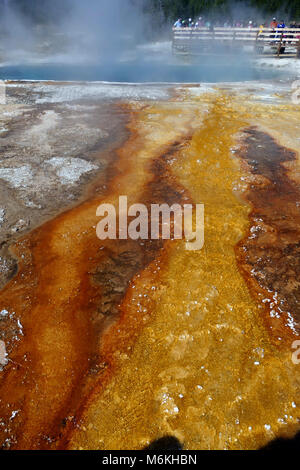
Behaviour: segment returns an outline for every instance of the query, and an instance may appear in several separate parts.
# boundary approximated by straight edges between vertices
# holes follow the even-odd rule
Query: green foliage
[[[252,9],[256,9],[266,15],[273,15],[279,13],[284,14],[290,18],[296,19],[300,19],[300,0],[247,0],[249,1],[239,0],[234,1],[232,0],[148,0],[157,11],[163,11],[165,18],[172,20],[179,17],[196,17],[202,14],[205,14],[211,17],[226,15],[230,15],[237,7],[241,12],[245,5],[250,13]]]
[[[204,15],[211,18],[224,16],[229,17],[239,12],[250,15],[257,11],[269,17],[273,15],[282,15],[286,19],[300,20],[300,0],[129,0],[135,3],[144,2],[146,11],[158,15],[166,20],[171,21],[180,17],[186,18],[191,17],[195,18],[200,15]],[[54,21],[58,19],[60,15],[67,15],[68,11],[72,9],[72,0],[9,0],[13,4],[28,16],[36,21]],[[86,3],[88,9],[88,0]]]

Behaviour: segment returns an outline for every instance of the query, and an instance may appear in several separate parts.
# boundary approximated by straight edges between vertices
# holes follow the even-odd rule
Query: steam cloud
[[[58,2],[47,1],[43,10],[37,2],[38,19],[31,16],[26,9],[18,8],[16,0],[2,0],[2,15],[1,26],[4,33],[1,41],[4,46],[5,54],[7,59],[22,49],[35,53],[44,49],[51,54],[63,52],[67,53],[70,59],[74,57],[82,59],[93,59],[97,61],[105,61],[120,58],[122,54],[134,46],[137,42],[142,40],[148,28],[147,17],[143,10],[144,0],[88,0],[84,2],[80,0],[62,0]],[[33,13],[35,10],[35,0],[29,0]]]
[[[236,50],[230,57],[225,55],[222,46],[217,45],[215,50],[195,60],[196,66],[188,68],[177,57],[173,57],[170,42],[170,33],[173,18],[163,23],[159,12],[155,15],[146,12],[151,0],[0,0],[2,18],[0,15],[0,43],[2,62],[10,64],[34,64],[42,61],[49,64],[71,65],[79,71],[70,70],[70,75],[61,79],[124,81],[170,81],[174,82],[191,81],[221,81],[225,79],[225,69],[230,72],[226,79],[246,79],[247,71],[251,69],[250,54],[246,54],[241,50]],[[214,21],[225,21],[229,19],[241,20],[268,21],[272,18],[244,3],[231,1],[228,5],[227,13],[214,14]],[[156,45],[146,44],[156,28],[160,31],[156,38],[160,42]],[[100,74],[87,67],[83,75],[78,65],[102,66]],[[49,79],[45,72],[42,78]],[[214,53],[219,55],[217,63]],[[59,79],[54,71],[54,79]],[[280,19],[279,12],[274,13]]]
[[[146,26],[145,17],[143,13],[143,1],[135,2],[131,0],[89,0],[87,3],[80,0],[73,0],[70,13],[66,18],[63,24],[63,31],[68,33],[69,37],[74,38],[73,48],[99,59],[109,61],[112,57],[116,58],[121,57],[123,53],[135,44],[142,39]]]

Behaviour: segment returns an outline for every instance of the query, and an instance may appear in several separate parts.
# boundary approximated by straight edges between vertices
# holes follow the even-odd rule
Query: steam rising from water
[[[83,2],[80,0],[74,0],[71,13],[64,23],[63,30],[68,33],[69,37],[73,37],[76,41],[71,45],[86,57],[91,57],[97,60],[108,62],[122,58],[124,53],[133,48],[143,37],[146,26],[145,16],[143,14],[142,7],[143,1],[134,4],[131,0],[105,0],[100,2],[96,0],[89,0],[89,2]]]
[[[142,41],[143,37],[148,29],[146,16],[143,12],[143,0],[89,0],[85,2],[81,0],[65,0],[49,2],[49,11],[45,9],[39,12],[38,22],[17,8],[13,1],[6,0],[2,7],[2,29],[5,33],[1,42],[4,46],[6,61],[19,56],[18,51],[27,51],[27,55],[35,56],[40,53],[50,56],[65,54],[69,62],[75,62],[92,61],[97,63],[114,61],[123,57],[124,53],[134,48],[138,41]]]
[[[43,4],[37,0],[31,0],[30,4],[37,3],[32,12],[39,12],[38,20],[34,20],[14,6],[15,0],[6,0],[2,21],[4,34],[0,43],[4,48],[1,55],[6,64],[22,64],[16,69],[3,69],[0,78],[25,79],[84,80],[146,82],[160,81],[167,82],[234,81],[258,79],[264,78],[256,72],[247,54],[236,51],[234,56],[215,59],[214,55],[199,58],[192,63],[189,59],[180,59],[172,56],[171,42],[158,42],[155,46],[146,41],[156,23],[156,19],[146,14],[144,7],[148,0],[89,0],[85,2],[81,0],[49,0],[45,10],[39,8]],[[32,68],[32,64],[48,64],[43,70]],[[273,72],[268,71],[265,78],[270,78]],[[170,25],[166,25],[166,31],[170,32]],[[30,64],[31,68],[26,69],[25,64]]]

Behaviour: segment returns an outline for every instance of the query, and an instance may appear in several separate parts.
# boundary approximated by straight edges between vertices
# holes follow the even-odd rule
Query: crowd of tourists
[[[214,27],[233,28],[246,28],[250,29],[257,28],[272,28],[270,29],[294,28],[300,29],[300,23],[295,21],[290,22],[289,21],[287,25],[284,20],[279,20],[274,17],[271,22],[262,23],[255,21],[251,20],[243,21],[228,21],[230,20],[223,21],[219,20],[214,22],[210,20],[203,17],[200,17],[196,19],[191,18],[185,19],[179,18],[174,24],[174,28],[201,28],[205,27],[209,29],[213,29]]]

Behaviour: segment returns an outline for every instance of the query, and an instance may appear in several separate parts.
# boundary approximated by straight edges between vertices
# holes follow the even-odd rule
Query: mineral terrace
[[[300,105],[292,104],[290,88],[277,83],[181,87],[22,82],[7,83],[7,104],[0,106],[0,444],[5,449],[142,449],[165,434],[177,437],[186,449],[257,449],[279,436],[292,436],[300,429],[299,366],[292,362],[293,342],[299,338],[300,305],[299,262],[300,256],[299,117]],[[100,241],[96,236],[96,208],[103,202],[116,203],[120,195],[127,195],[130,203],[203,203],[205,207],[205,245],[202,251],[188,252],[183,241]]]

